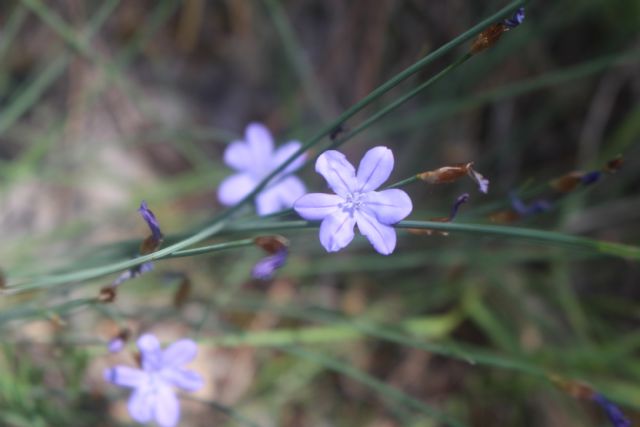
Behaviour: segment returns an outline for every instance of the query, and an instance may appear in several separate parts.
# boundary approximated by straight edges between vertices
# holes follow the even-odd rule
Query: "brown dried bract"
[[[567,193],[572,191],[582,182],[582,178],[584,175],[584,173],[579,171],[574,171],[556,179],[550,181],[549,185],[555,190],[560,192]]]
[[[97,298],[99,302],[104,303],[110,303],[114,302],[117,296],[117,288],[113,286],[104,286],[100,291],[98,298]]]
[[[493,46],[508,29],[508,27],[501,23],[497,23],[490,26],[478,35],[474,41],[471,47],[470,51],[473,55],[481,52]]]
[[[266,252],[270,254],[274,254],[282,250],[287,248],[289,245],[289,241],[285,237],[278,235],[272,235],[270,236],[260,236],[255,238],[254,242],[257,246],[261,248]]]
[[[468,163],[442,167],[438,169],[421,173],[417,175],[419,179],[431,184],[452,183],[463,177],[468,175],[473,163],[472,161]]]
[[[142,241],[140,248],[140,255],[146,255],[155,252],[160,246],[162,242],[162,239],[156,240],[152,234]]]
[[[514,222],[520,219],[521,215],[514,211],[510,210],[503,210],[505,211],[500,211],[493,213],[489,216],[489,220],[494,223],[503,224],[509,224]]]
[[[573,380],[567,379],[555,374],[551,374],[553,375],[549,375],[549,379],[559,388],[574,398],[590,400],[593,396],[595,392],[592,387],[587,384]]]

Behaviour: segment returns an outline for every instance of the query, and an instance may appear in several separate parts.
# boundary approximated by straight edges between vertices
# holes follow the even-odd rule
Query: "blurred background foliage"
[[[198,339],[202,347],[194,367],[209,380],[204,391],[183,400],[183,425],[336,426],[437,426],[453,420],[468,426],[606,426],[601,409],[554,386],[550,374],[589,384],[620,404],[632,420],[640,421],[639,263],[575,250],[481,236],[413,236],[402,232],[396,253],[389,257],[377,256],[362,238],[338,254],[325,254],[312,231],[290,231],[291,255],[285,268],[269,283],[250,280],[250,268],[263,254],[256,248],[158,262],[155,271],[123,285],[114,304],[94,303],[99,288],[113,278],[0,297],[0,424],[10,426],[68,426],[129,425],[125,395],[102,381],[102,368],[115,363],[134,364],[132,350],[108,356],[104,344],[124,327],[136,334],[150,330],[165,340],[188,336]],[[226,143],[239,136],[250,120],[267,123],[279,142],[306,138],[384,81],[504,6],[500,1],[375,0],[306,0],[302,1],[108,0],[3,0],[0,9],[0,265],[9,280],[59,269],[80,269],[133,256],[146,230],[135,209],[145,198],[170,236],[196,229],[219,211],[215,188],[230,171],[221,161]],[[446,216],[455,197],[466,190],[473,194],[459,222],[489,223],[489,215],[509,205],[509,192],[544,188],[548,181],[573,170],[594,170],[620,154],[626,163],[618,173],[557,200],[552,211],[513,224],[635,244],[639,243],[640,125],[640,3],[635,0],[539,0],[528,2],[526,23],[342,148],[352,161],[376,144],[393,148],[397,162],[391,182],[448,164],[470,161],[492,182],[489,195],[480,195],[468,181],[439,187],[415,184],[407,188],[416,205],[411,220]],[[468,49],[468,44],[443,57],[399,88],[405,90],[433,75]],[[301,174],[312,191],[325,188],[322,179],[310,167]],[[348,129],[393,98],[392,94],[346,124]]]

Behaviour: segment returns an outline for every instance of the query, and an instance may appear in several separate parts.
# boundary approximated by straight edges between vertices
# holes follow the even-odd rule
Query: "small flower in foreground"
[[[593,400],[599,404],[604,410],[611,423],[615,427],[631,427],[631,422],[627,419],[619,408],[599,393],[594,393]]]
[[[354,226],[357,224],[359,230],[371,243],[378,252],[384,255],[391,254],[396,247],[396,233],[392,225],[407,217],[412,210],[412,201],[404,191],[397,189],[376,191],[388,178],[394,166],[393,152],[385,146],[378,146],[369,150],[360,162],[357,172],[342,153],[332,150],[322,153],[317,159],[315,169],[325,178],[330,188],[337,194],[311,193],[303,196],[295,202],[294,208],[299,215],[308,220],[322,220],[319,236],[321,244],[329,252],[335,252],[347,246],[354,238]]]
[[[128,401],[128,411],[132,418],[139,423],[147,423],[153,420],[161,427],[172,427],[178,424],[180,416],[179,402],[173,388],[177,387],[187,391],[196,391],[202,387],[203,381],[200,375],[183,367],[195,358],[197,351],[197,346],[194,341],[187,339],[179,340],[162,351],[159,341],[153,334],[145,334],[138,339],[137,344],[141,354],[142,370],[121,365],[105,370],[104,375],[105,380],[119,386],[134,389]]]
[[[219,187],[218,196],[221,203],[229,206],[234,205],[250,193],[261,181],[301,148],[301,143],[297,141],[291,141],[274,150],[272,137],[269,131],[263,124],[253,123],[247,126],[245,133],[245,140],[231,142],[225,151],[224,156],[225,163],[238,172],[224,180]],[[306,156],[302,155],[287,167],[282,173],[275,177],[268,186],[256,196],[256,207],[259,215],[267,215],[292,206],[296,199],[303,195],[306,190],[301,180],[291,174],[303,165]]]

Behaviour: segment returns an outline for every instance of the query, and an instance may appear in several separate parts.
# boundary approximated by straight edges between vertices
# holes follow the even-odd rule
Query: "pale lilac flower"
[[[224,160],[227,165],[239,172],[227,178],[221,183],[218,193],[220,202],[229,206],[234,205],[246,196],[267,176],[283,163],[301,147],[301,143],[297,141],[289,141],[275,150],[272,137],[269,131],[264,125],[257,123],[252,123],[247,126],[245,133],[245,139],[232,142],[225,151]],[[302,166],[307,156],[301,155],[280,174],[272,179],[271,183],[256,196],[256,208],[259,215],[267,215],[281,210],[290,208],[296,200],[306,192],[305,186],[300,179],[291,174]]]
[[[337,251],[348,245],[354,237],[354,227],[357,223],[360,233],[367,237],[376,250],[383,255],[391,254],[396,247],[396,232],[391,225],[400,221],[410,214],[412,207],[411,199],[404,191],[397,189],[376,191],[388,178],[394,166],[393,152],[385,146],[378,146],[369,150],[362,159],[356,173],[355,169],[341,152],[333,150],[326,151],[319,156],[316,162],[316,171],[325,178],[329,186],[336,194],[310,193],[295,201],[294,208],[300,216],[308,220],[322,220],[319,235],[321,244],[329,252]]]
[[[153,334],[145,334],[138,339],[137,344],[141,354],[141,360],[142,370],[121,365],[105,370],[104,375],[105,380],[119,386],[134,389],[128,401],[128,411],[132,418],[139,423],[147,423],[153,420],[161,427],[172,427],[178,424],[180,416],[179,402],[174,391],[174,386],[187,391],[196,391],[204,385],[201,375],[182,367],[196,358],[197,346],[195,342],[189,339],[183,339],[174,343],[164,350],[160,349],[160,343]]]
[[[489,193],[488,192],[489,186],[489,180],[487,179],[482,175],[481,174],[470,167],[469,167],[468,171],[469,177],[477,183],[479,191],[485,194]]]
[[[252,275],[255,279],[264,280],[268,280],[272,278],[276,271],[286,263],[288,256],[288,249],[285,247],[272,254],[262,259],[256,263],[252,270]]]

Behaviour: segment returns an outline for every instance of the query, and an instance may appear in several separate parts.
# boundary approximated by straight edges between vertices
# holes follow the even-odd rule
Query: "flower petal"
[[[268,215],[280,211],[282,204],[280,200],[280,195],[278,190],[275,186],[271,188],[268,188],[259,193],[256,198],[256,209],[259,216]]]
[[[297,176],[289,176],[278,182],[275,186],[277,189],[282,208],[290,209],[296,201],[306,193],[306,188],[303,182]]]
[[[181,388],[187,391],[196,391],[201,388],[204,384],[202,376],[196,372],[186,369],[181,369],[173,368],[163,370],[161,373],[162,378],[168,383],[173,385],[173,386]]]
[[[355,218],[346,212],[340,210],[329,215],[322,221],[319,232],[320,241],[324,248],[329,252],[335,252],[347,246],[354,239],[354,232]]]
[[[266,165],[271,162],[273,154],[273,139],[267,127],[259,123],[250,123],[247,127],[245,133],[245,138],[250,150],[250,158],[253,162],[254,165]]]
[[[357,190],[357,180],[355,174],[355,169],[342,153],[334,150],[329,150],[322,153],[316,161],[315,170],[323,176],[332,190],[338,195],[345,196]]]
[[[243,141],[233,141],[226,147],[224,154],[224,160],[225,164],[234,169],[242,172],[250,170],[252,166],[252,158],[249,145]]]
[[[176,395],[170,387],[164,386],[160,386],[156,391],[156,397],[153,410],[155,422],[162,427],[173,427],[177,425],[180,417],[180,413],[179,402]]]
[[[390,189],[378,192],[372,191],[365,194],[365,203],[368,211],[374,214],[376,219],[383,224],[394,224],[400,221],[409,215],[412,210],[412,202],[407,193],[399,189]]]
[[[181,367],[186,364],[191,362],[196,357],[198,349],[196,343],[190,339],[181,339],[172,344],[163,351],[162,360],[163,367]]]
[[[141,352],[142,364],[145,371],[157,370],[162,367],[162,351],[158,340],[153,334],[144,334],[138,338],[137,345]]]
[[[310,193],[301,197],[295,202],[293,207],[301,217],[307,220],[320,220],[333,213],[338,209],[340,203],[344,202],[343,198],[337,195],[321,193]]]
[[[147,387],[142,387],[134,390],[128,401],[128,411],[131,417],[136,421],[140,423],[146,423],[151,421],[156,398],[155,394],[151,388]]]
[[[394,250],[396,245],[396,233],[393,227],[381,223],[371,214],[363,210],[358,210],[355,215],[359,231],[363,234],[380,254],[387,255],[391,254]]]
[[[282,164],[297,151],[299,150],[302,145],[299,141],[290,141],[277,148],[273,156],[273,168],[280,166]],[[286,175],[294,172],[300,168],[304,163],[307,157],[306,153],[298,157],[289,165],[285,168],[284,173]]]
[[[375,190],[389,178],[394,166],[394,159],[392,151],[388,148],[383,146],[379,146],[371,149],[364,155],[358,167],[357,176],[361,191],[366,192]]]
[[[289,176],[270,186],[259,194],[256,198],[257,211],[259,215],[266,215],[277,212],[281,210],[291,208],[296,200],[306,193],[306,188],[300,179],[294,176]]]
[[[237,203],[254,189],[256,184],[252,177],[250,175],[242,173],[243,174],[236,174],[229,177],[222,181],[218,190],[218,198],[221,203],[228,206],[234,205]]]
[[[141,370],[121,365],[120,365],[104,370],[104,379],[108,382],[123,387],[138,388],[147,383],[149,377],[147,373]]]

